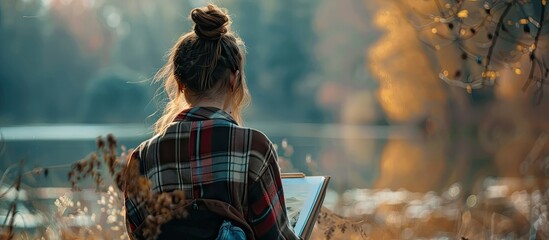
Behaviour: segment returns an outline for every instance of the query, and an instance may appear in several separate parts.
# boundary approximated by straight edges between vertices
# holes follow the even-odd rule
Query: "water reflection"
[[[422,238],[437,239],[451,239],[460,238],[464,239],[507,238],[513,239],[536,235],[542,239],[548,238],[547,225],[549,190],[541,190],[537,185],[527,181],[513,178],[495,178],[485,182],[486,186],[478,195],[468,195],[463,192],[460,184],[454,184],[440,194],[432,191],[426,192],[413,192],[402,189],[397,190],[383,189],[376,190],[368,189],[357,189],[349,190],[342,194],[337,205],[327,205],[321,214],[315,233],[313,237],[322,238],[329,236],[335,239],[352,239],[367,236],[371,238],[412,239]],[[515,186],[512,191],[508,186]]]

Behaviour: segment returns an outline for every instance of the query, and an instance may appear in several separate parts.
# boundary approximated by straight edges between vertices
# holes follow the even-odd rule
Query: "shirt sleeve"
[[[248,220],[252,228],[257,239],[299,239],[292,230],[290,226],[287,214],[285,201],[276,153],[271,143],[269,141],[269,150],[266,155],[264,165],[261,170],[257,181],[251,182],[248,194],[249,203],[248,216]]]
[[[127,192],[128,191],[124,190],[124,203],[126,212],[125,217],[126,229],[131,239],[142,239],[140,228],[144,221],[144,216],[146,215],[145,210],[145,202],[140,202],[136,199],[129,197]],[[137,148],[132,153],[128,158],[128,166],[130,166],[130,161],[136,161],[140,162],[139,153]],[[137,184],[134,182],[126,181],[126,186],[129,184]],[[129,178],[125,180],[130,180]],[[127,189],[127,187],[124,188]]]

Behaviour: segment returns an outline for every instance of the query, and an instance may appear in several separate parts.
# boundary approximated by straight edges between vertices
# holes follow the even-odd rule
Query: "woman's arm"
[[[264,164],[258,172],[259,174],[257,181],[251,182],[248,194],[249,204],[248,215],[248,219],[257,239],[299,239],[292,230],[289,224],[280,174],[276,152],[269,141],[269,150],[265,157]]]
[[[139,155],[139,150],[135,149],[129,156],[127,160],[128,162],[125,170],[124,171],[124,193],[123,191],[125,210],[125,223],[127,232],[131,239],[144,239],[141,235],[141,226],[144,222],[144,218],[146,215],[145,203],[141,198],[141,201],[133,196],[139,191],[135,191],[141,186],[135,186],[139,184],[141,176],[140,175],[139,164],[140,160]]]

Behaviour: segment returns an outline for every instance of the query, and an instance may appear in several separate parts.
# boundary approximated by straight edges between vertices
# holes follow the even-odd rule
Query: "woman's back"
[[[195,107],[181,112],[163,134],[159,134],[141,144],[134,152],[134,159],[139,160],[141,173],[149,178],[153,193],[170,192],[176,190],[183,190],[188,201],[199,199],[212,199],[227,203],[236,209],[252,228],[256,237],[272,238],[280,235],[280,231],[286,232],[288,237],[292,234],[288,227],[276,154],[271,143],[265,135],[258,131],[249,128],[239,127],[230,115],[219,109],[212,107]],[[191,210],[187,220],[178,220],[178,225],[188,227],[180,229],[188,234],[198,234],[207,239],[216,233],[223,219],[204,211],[195,211]],[[140,216],[146,216],[145,208],[136,211],[140,213],[129,217],[129,222],[134,226],[141,226]],[[195,233],[190,229],[200,226],[199,230]],[[130,208],[139,203],[126,204]],[[174,231],[169,229],[163,229],[164,232]],[[174,225],[174,222],[166,225]]]

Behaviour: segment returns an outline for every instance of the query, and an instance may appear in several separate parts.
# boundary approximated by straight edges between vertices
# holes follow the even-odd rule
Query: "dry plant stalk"
[[[182,218],[186,217],[187,213],[185,209],[185,199],[184,192],[180,190],[177,190],[172,192],[156,194],[146,200],[146,209],[149,214],[146,219],[144,224],[143,230],[143,234],[145,238],[150,239],[156,239],[161,232],[162,225],[173,219]]]
[[[79,182],[89,177],[93,179],[95,186],[98,191],[102,191],[106,188],[101,166],[106,165],[108,172],[113,179],[115,186],[129,198],[135,199],[138,203],[144,203],[147,211],[148,215],[142,227],[143,236],[148,239],[156,239],[161,232],[162,225],[174,218],[182,218],[186,216],[185,203],[185,196],[183,190],[176,190],[172,192],[154,193],[151,190],[151,184],[148,178],[140,173],[138,159],[134,158],[131,154],[127,161],[125,151],[123,151],[120,157],[117,152],[117,141],[110,133],[105,140],[101,137],[97,137],[97,150],[86,157],[72,165],[71,170],[68,175],[73,191],[80,191]]]
[[[4,195],[8,193],[13,187],[16,192],[15,199],[11,202],[9,210],[7,216],[4,220],[5,221],[9,219],[9,221],[6,227],[0,230],[0,240],[4,240],[13,239],[14,235],[15,219],[17,212],[17,203],[19,196],[18,192],[19,192],[21,184],[23,172],[22,173],[24,161],[22,159],[20,162],[20,167],[14,184],[10,187],[4,193],[0,193],[0,199]],[[0,184],[3,182],[0,180]],[[8,171],[6,169],[6,174]]]

